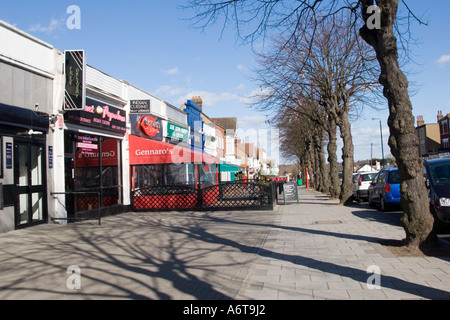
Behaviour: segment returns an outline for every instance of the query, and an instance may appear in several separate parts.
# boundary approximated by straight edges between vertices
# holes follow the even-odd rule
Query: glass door
[[[16,215],[15,219],[16,228],[22,228],[46,222],[47,216],[47,206],[45,176],[45,145],[43,144],[16,141],[15,146],[15,172],[16,194],[17,199],[15,209]]]

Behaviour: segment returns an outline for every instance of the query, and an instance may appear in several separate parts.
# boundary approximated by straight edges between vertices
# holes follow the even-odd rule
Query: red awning
[[[220,159],[207,154],[201,153],[178,146],[158,141],[130,135],[129,138],[130,152],[130,164],[133,165],[158,164],[205,163],[212,164],[216,164],[220,163]]]

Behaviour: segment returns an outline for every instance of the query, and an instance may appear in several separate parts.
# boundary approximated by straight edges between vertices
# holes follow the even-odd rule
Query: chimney
[[[203,112],[203,102],[201,97],[199,96],[194,96],[192,99],[193,102],[197,104],[200,108],[200,111]]]
[[[424,125],[425,124],[424,119],[424,117],[422,116],[418,116],[417,119],[417,127],[420,127]]]
[[[442,111],[438,111],[438,116],[437,118],[438,122],[441,122],[439,121],[443,119],[443,115]]]

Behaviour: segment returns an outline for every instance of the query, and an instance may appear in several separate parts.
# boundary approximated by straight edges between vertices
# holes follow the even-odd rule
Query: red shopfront
[[[218,166],[220,162],[218,158],[205,154],[167,143],[135,136],[131,135],[129,138],[130,150],[130,166],[131,186],[132,192],[150,187],[185,187],[194,191],[201,187],[206,187],[213,186],[218,184]],[[155,203],[155,206],[148,209],[156,209],[158,203],[178,203],[182,202],[180,198],[187,197],[187,195],[179,194],[161,194],[151,199],[146,199],[146,203]],[[195,208],[196,204],[193,200],[190,205]]]

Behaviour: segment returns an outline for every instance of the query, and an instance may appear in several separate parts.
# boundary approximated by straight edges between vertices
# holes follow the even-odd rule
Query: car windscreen
[[[400,184],[400,179],[399,172],[397,171],[392,171],[392,173],[391,171],[389,175],[388,182],[390,184]]]
[[[431,173],[432,179],[435,184],[450,184],[450,164],[443,164],[439,165],[431,166]]]
[[[370,174],[363,174],[362,177],[362,181],[365,182],[372,181],[373,179],[377,174],[378,173],[372,173]]]

